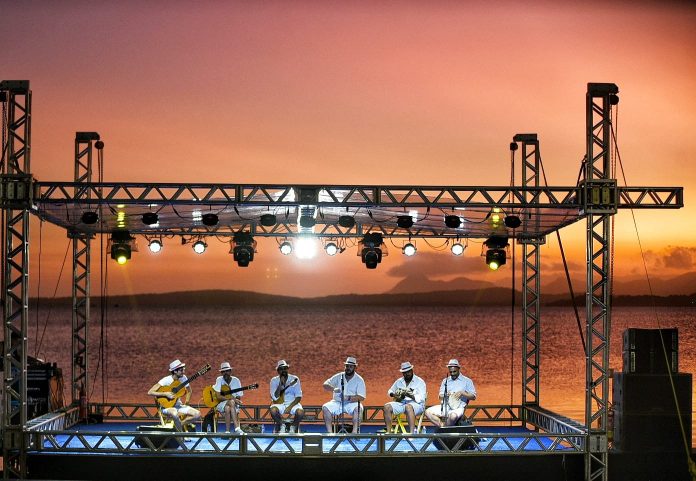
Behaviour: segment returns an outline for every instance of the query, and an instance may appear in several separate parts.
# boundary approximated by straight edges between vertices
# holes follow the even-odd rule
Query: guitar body
[[[186,392],[186,386],[193,380],[209,371],[211,367],[208,363],[206,365],[183,382],[176,380],[169,386],[160,386],[157,392],[165,393],[169,392],[175,396],[171,399],[166,398],[168,397],[157,397],[156,400],[160,407],[164,409],[174,407],[176,403]]]

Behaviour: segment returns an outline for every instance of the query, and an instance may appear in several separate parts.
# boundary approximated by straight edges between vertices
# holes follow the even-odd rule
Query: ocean
[[[399,375],[400,362],[409,361],[415,365],[415,373],[426,380],[430,401],[435,402],[440,381],[447,375],[446,364],[450,358],[457,358],[463,366],[462,372],[475,382],[479,404],[513,404],[521,402],[521,316],[518,310],[513,326],[511,309],[496,307],[433,307],[243,308],[216,307],[176,308],[110,308],[103,329],[98,310],[93,313],[89,328],[90,398],[92,402],[150,402],[146,391],[167,373],[168,363],[177,358],[186,363],[189,376],[208,362],[214,369],[192,383],[196,402],[205,385],[214,382],[221,361],[229,361],[242,385],[260,383],[259,390],[245,392],[244,401],[250,405],[269,402],[268,382],[275,374],[276,361],[284,358],[290,365],[290,372],[301,377],[304,405],[318,405],[328,400],[330,395],[322,390],[323,381],[341,369],[347,356],[357,356],[358,371],[367,381],[367,405],[380,405],[389,400],[386,391]],[[585,362],[580,335],[572,308],[542,307],[540,402],[542,406],[580,421],[584,419]],[[613,310],[610,366],[617,371],[622,370],[622,332],[628,328],[679,328],[679,367],[681,372],[695,373],[696,367],[696,308],[634,308],[618,307]],[[44,307],[30,319],[29,354],[62,367],[66,382],[65,399],[69,403],[70,355],[70,310],[64,307],[53,308],[47,321],[48,308]],[[105,347],[104,356],[99,352],[102,342]]]

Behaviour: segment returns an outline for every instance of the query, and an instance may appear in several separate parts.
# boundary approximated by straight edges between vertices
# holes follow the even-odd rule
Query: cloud
[[[429,278],[441,277],[455,275],[479,274],[487,272],[488,269],[483,258],[472,253],[478,254],[480,246],[469,246],[464,256],[454,256],[448,250],[445,252],[418,252],[415,256],[403,260],[403,262],[390,268],[386,273],[388,276],[400,278],[414,277],[416,276],[420,277],[425,276]],[[390,255],[402,255],[399,249],[390,248]]]
[[[666,268],[682,270],[691,270],[696,264],[696,247],[678,246],[667,246],[662,252],[646,251],[646,259],[651,266],[658,268]]]

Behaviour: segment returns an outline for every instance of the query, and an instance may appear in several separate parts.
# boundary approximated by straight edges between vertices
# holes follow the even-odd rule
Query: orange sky
[[[617,126],[620,149],[629,186],[685,186],[685,208],[677,211],[638,211],[636,215],[644,250],[648,251],[652,276],[672,276],[694,270],[696,251],[693,192],[696,181],[696,55],[696,8],[683,3],[587,3],[571,6],[554,2],[375,2],[117,2],[110,5],[76,2],[14,2],[1,6],[4,46],[0,54],[3,79],[30,79],[33,92],[32,173],[40,180],[72,180],[74,132],[98,130],[106,144],[105,178],[109,181],[172,182],[489,185],[509,183],[509,141],[518,132],[538,132],[547,175],[552,185],[574,185],[584,150],[586,82],[614,82],[621,88]],[[235,267],[224,244],[212,243],[203,257],[171,240],[157,257],[150,254],[141,240],[141,250],[126,267],[109,265],[111,293],[162,291],[205,288],[248,289],[302,296],[388,290],[404,275],[420,272],[433,277],[459,275],[509,283],[510,270],[487,274],[478,244],[472,244],[463,259],[432,253],[422,241],[416,258],[405,260],[395,247],[376,271],[366,271],[353,251],[307,263],[281,256],[272,241],[261,242],[257,258],[247,270]],[[52,295],[67,243],[64,233],[44,225],[41,246],[41,295]],[[616,217],[616,271],[619,276],[642,274],[632,217],[627,210]],[[585,227],[583,222],[563,232],[565,246],[577,271],[584,272]],[[39,222],[32,222],[31,254],[32,296],[37,293]],[[543,250],[547,277],[558,274],[559,256],[554,236]],[[70,259],[57,292],[68,295]],[[683,268],[666,262],[678,256]]]

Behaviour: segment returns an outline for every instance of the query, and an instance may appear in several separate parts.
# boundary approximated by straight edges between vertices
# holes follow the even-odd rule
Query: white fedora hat
[[[186,365],[187,364],[183,363],[178,359],[175,359],[177,360],[171,362],[169,365],[169,371],[172,372],[182,367],[185,367]]]
[[[232,368],[229,362],[222,362],[220,366],[220,367],[219,371],[222,372],[229,370],[233,369]]]
[[[459,361],[456,359],[450,359],[447,365],[447,367],[455,367],[459,368],[461,367]]]
[[[280,369],[282,367],[288,367],[289,369],[289,364],[284,360],[280,360],[277,362],[276,369],[276,370]]]
[[[346,358],[345,365],[352,365],[357,366],[357,361],[355,357],[351,356],[350,356]]]
[[[408,361],[401,363],[400,372],[406,372],[413,369],[415,367]]]

